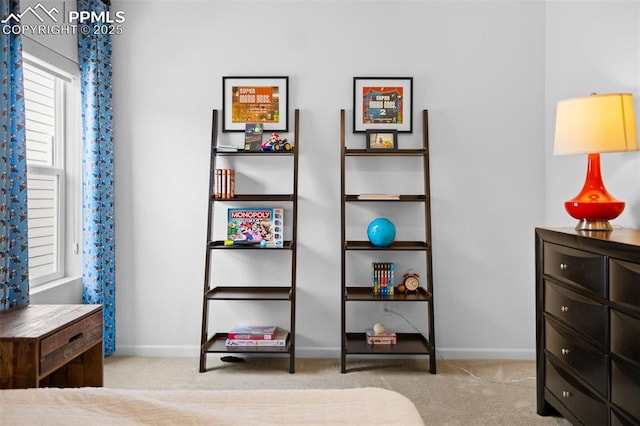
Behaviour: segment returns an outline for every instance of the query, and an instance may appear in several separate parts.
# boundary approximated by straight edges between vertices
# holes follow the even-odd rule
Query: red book
[[[278,328],[275,326],[234,326],[228,333],[228,339],[245,340],[273,340]]]

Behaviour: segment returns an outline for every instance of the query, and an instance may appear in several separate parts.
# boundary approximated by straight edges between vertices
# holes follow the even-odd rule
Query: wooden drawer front
[[[607,372],[608,360],[605,354],[599,351],[578,338],[572,336],[560,327],[547,320],[545,323],[545,347],[548,353],[552,354],[558,359],[575,370],[580,376],[597,390],[603,396],[607,397],[608,381]]]
[[[623,305],[626,307],[640,312],[640,265],[614,259],[610,260],[610,300]]]
[[[569,281],[573,284],[587,289],[602,297],[605,297],[606,265],[606,258],[603,256],[579,250],[569,248],[548,243],[544,243],[544,274]]]
[[[634,370],[617,361],[612,361],[611,370],[611,401],[619,407],[635,418],[636,423],[640,423],[640,370]]]
[[[634,423],[623,415],[623,414],[613,410],[611,410],[611,417],[610,426],[636,426],[638,425],[638,421],[637,419]]]
[[[567,372],[561,368],[556,366],[546,358],[545,379],[546,386],[583,424],[600,425],[604,425],[608,424],[609,413],[606,403],[581,385]]]
[[[40,346],[40,375],[43,376],[65,364],[95,344],[100,343],[102,339],[102,328],[103,316],[102,312],[98,312],[86,318],[73,324],[42,340]]]
[[[567,324],[605,346],[605,339],[607,328],[607,308],[599,303],[553,284],[545,281],[545,311]]]
[[[611,312],[611,352],[615,353],[635,363],[640,369],[640,320],[636,319],[612,309]]]

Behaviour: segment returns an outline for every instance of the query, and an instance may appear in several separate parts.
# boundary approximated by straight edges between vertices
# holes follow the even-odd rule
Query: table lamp
[[[575,229],[579,231],[612,231],[609,221],[619,216],[624,209],[625,203],[616,199],[609,194],[603,183],[600,164],[600,153],[611,152],[638,151],[638,144],[632,95],[627,93],[616,93],[612,94],[593,94],[589,96],[562,100],[557,103],[554,154],[571,154],[584,153],[588,154],[587,173],[584,185],[580,193],[574,198],[565,202],[565,208],[572,217],[579,220]]]

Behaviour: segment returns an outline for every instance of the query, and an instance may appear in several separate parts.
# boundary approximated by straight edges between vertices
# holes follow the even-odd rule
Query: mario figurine
[[[288,142],[286,138],[281,140],[279,134],[274,132],[269,139],[263,142],[260,147],[260,151],[291,151],[291,146]]]

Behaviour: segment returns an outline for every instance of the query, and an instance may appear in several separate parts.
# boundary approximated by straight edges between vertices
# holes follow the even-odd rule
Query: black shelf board
[[[413,149],[401,149],[394,151],[369,151],[365,149],[355,149],[345,148],[345,156],[423,156],[427,152],[425,148]]]
[[[288,337],[286,346],[258,346],[236,347],[227,347],[226,345],[227,333],[216,333],[202,346],[202,351],[208,353],[274,353],[285,354],[290,353],[291,347],[290,340]]]
[[[366,333],[351,333],[346,333],[347,344],[346,345],[346,354],[374,354],[397,355],[433,355],[434,352],[432,346],[422,334],[418,333],[397,333],[397,343],[392,345],[370,345],[366,343]]]
[[[409,194],[399,194],[399,198],[381,198],[373,199],[375,198],[360,199],[358,195],[368,195],[366,194],[347,194],[343,197],[345,202],[423,202],[427,201],[427,196],[422,194],[411,195]]]
[[[212,196],[211,199],[216,202],[267,202],[276,201],[289,202],[293,202],[295,198],[293,194],[235,194],[233,198],[229,198],[223,199]]]
[[[215,150],[216,155],[221,156],[259,156],[263,157],[286,156],[293,156],[295,149],[295,145],[291,151],[268,151],[264,152],[260,151],[245,151],[241,150],[237,151]]]
[[[426,302],[431,300],[431,294],[425,288],[420,287],[417,294],[395,294],[392,296],[385,296],[385,297],[373,294],[370,286],[347,286],[345,292],[345,301],[383,302]]]
[[[423,250],[429,250],[429,244],[425,242],[419,241],[395,241],[389,246],[384,247],[380,247],[372,245],[369,241],[358,241],[350,240],[345,242],[345,250],[393,250],[406,250],[410,251]]]
[[[250,245],[239,244],[235,245],[224,245],[224,240],[217,240],[213,241],[208,241],[208,249],[236,250],[291,250],[293,247],[293,242],[289,240],[283,242],[283,247],[278,247],[272,246],[262,247],[258,244]]]
[[[218,286],[209,290],[206,295],[207,299],[212,300],[245,300],[286,301],[291,299],[292,288],[288,286],[275,286],[269,287],[263,286],[257,287],[259,286]]]

